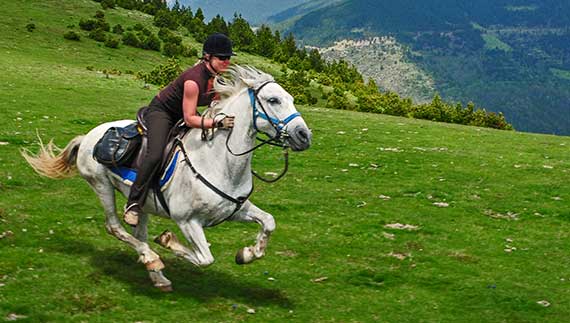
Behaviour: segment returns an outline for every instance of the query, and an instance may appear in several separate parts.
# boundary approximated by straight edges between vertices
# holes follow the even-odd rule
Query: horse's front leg
[[[200,223],[191,220],[178,223],[179,227],[187,240],[192,244],[192,248],[189,248],[183,245],[172,232],[168,231],[163,232],[155,241],[164,247],[170,249],[178,256],[187,259],[193,264],[200,267],[206,267],[210,265],[214,262],[214,258],[209,248],[209,245],[206,239],[203,228]]]
[[[233,217],[229,219],[230,221],[247,222],[257,222],[261,227],[260,231],[257,236],[255,245],[242,248],[237,252],[235,260],[237,264],[247,264],[252,262],[255,260],[263,257],[271,234],[275,229],[275,221],[272,215],[262,210],[248,201],[244,205]]]

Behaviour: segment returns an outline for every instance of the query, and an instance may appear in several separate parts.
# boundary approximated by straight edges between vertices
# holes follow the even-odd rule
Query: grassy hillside
[[[43,139],[54,138],[58,146],[104,121],[129,118],[156,93],[156,88],[147,89],[129,74],[104,76],[102,69],[147,70],[166,60],[156,53],[128,48],[109,49],[83,37],[80,42],[65,41],[62,36],[69,24],[76,24],[81,17],[93,15],[98,5],[88,0],[37,0],[4,3],[0,21],[0,90],[4,97],[0,104],[0,318],[34,322],[153,322],[174,321],[197,322],[278,322],[469,321],[565,322],[570,314],[569,286],[570,190],[570,138],[510,132],[311,107],[299,107],[314,132],[314,144],[309,151],[292,155],[289,175],[273,186],[257,182],[253,202],[275,215],[277,226],[265,259],[242,268],[233,263],[234,252],[253,240],[258,229],[255,225],[225,223],[206,231],[217,263],[205,270],[197,269],[157,246],[152,246],[165,259],[166,273],[174,285],[174,292],[166,295],[152,288],[143,265],[136,263],[136,253],[105,232],[103,213],[94,194],[80,177],[59,181],[40,178],[22,161],[19,148],[37,149],[36,131]],[[254,165],[259,172],[277,171],[281,165],[279,151],[268,149],[256,153]],[[129,25],[133,19],[150,25],[148,16],[117,10],[107,12],[107,19]],[[168,229],[178,232],[172,222],[152,218],[150,237]],[[252,62],[269,70],[280,69],[258,58],[242,55],[238,59]],[[398,223],[417,227],[410,231],[386,227]],[[38,28],[30,34],[25,27],[32,20]]]

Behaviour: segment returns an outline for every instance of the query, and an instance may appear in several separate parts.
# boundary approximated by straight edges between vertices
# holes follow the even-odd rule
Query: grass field
[[[313,145],[308,151],[292,155],[289,174],[273,186],[257,182],[252,201],[276,217],[277,228],[270,242],[266,258],[245,267],[234,264],[235,251],[253,241],[258,229],[255,225],[224,223],[205,232],[217,262],[207,269],[198,269],[158,246],[153,246],[166,262],[165,274],[172,280],[175,292],[164,294],[153,287],[142,264],[137,263],[135,252],[105,232],[102,210],[89,186],[79,177],[58,181],[38,177],[19,155],[20,148],[37,149],[36,132],[44,139],[54,138],[59,147],[102,122],[133,117],[136,110],[151,99],[157,88],[146,89],[128,73],[108,78],[97,70],[148,70],[167,59],[158,54],[124,47],[114,51],[84,37],[80,42],[65,41],[62,36],[68,25],[94,14],[98,3],[85,0],[2,1],[0,44],[0,276],[0,320],[17,319],[23,322],[284,322],[566,322],[570,312],[570,205],[570,138],[493,130],[304,106],[298,107],[314,132]],[[279,171],[282,165],[279,150],[265,149],[255,154],[254,166],[259,172]],[[107,12],[107,20],[128,25],[132,18],[149,24],[149,17],[118,10]],[[152,218],[149,231],[152,237],[167,229],[178,232],[173,222]],[[239,58],[267,69],[277,71],[279,67],[245,54]],[[411,231],[387,227],[396,223],[414,226]],[[29,33],[25,27],[32,20],[37,29]]]

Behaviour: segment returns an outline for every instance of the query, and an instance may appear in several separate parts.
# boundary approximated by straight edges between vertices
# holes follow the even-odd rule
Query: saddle
[[[110,168],[116,174],[133,182],[137,175],[133,176],[134,170],[141,164],[144,152],[148,143],[147,136],[147,125],[145,117],[149,110],[149,107],[142,107],[137,114],[137,121],[124,127],[112,127],[108,129],[100,140],[96,143],[93,153],[93,157],[100,163]],[[162,155],[163,157],[159,167],[150,181],[154,184],[151,185],[164,209],[169,213],[169,210],[160,189],[163,183],[159,180],[166,171],[170,172],[172,167],[168,166],[176,151],[176,143],[177,139],[181,138],[191,129],[185,125],[184,120],[180,120],[170,131],[167,142]]]

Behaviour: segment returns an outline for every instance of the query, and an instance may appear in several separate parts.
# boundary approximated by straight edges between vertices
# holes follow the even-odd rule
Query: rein
[[[288,170],[288,151],[289,147],[284,140],[288,135],[284,129],[287,124],[294,119],[302,115],[298,112],[294,113],[282,120],[268,115],[266,110],[258,97],[259,91],[265,86],[274,81],[269,81],[264,83],[256,89],[249,88],[248,92],[253,113],[253,122],[254,128],[257,132],[261,132],[268,136],[268,140],[257,137],[256,139],[262,142],[252,148],[240,153],[234,153],[229,145],[230,138],[233,132],[233,128],[230,129],[226,140],[226,149],[234,156],[242,156],[250,153],[266,144],[282,147],[284,159],[284,169],[277,177],[270,179],[263,178],[259,174],[252,170],[252,174],[259,179],[265,182],[270,183],[276,182],[284,176]],[[180,138],[176,138],[176,144],[181,150],[184,156],[184,160],[191,170],[200,181],[213,191],[222,197],[234,203],[237,206],[229,217],[233,216],[242,206],[246,202],[253,191],[253,183],[251,190],[246,196],[242,196],[235,198],[224,192],[211,183],[194,168],[188,156],[183,143]],[[274,137],[258,129],[257,124],[257,118],[261,118],[269,122],[276,132]],[[201,121],[202,134],[201,135],[202,140],[212,140],[214,136],[213,132],[210,138],[207,136],[204,125],[204,114]],[[219,116],[225,116],[225,114],[221,113],[214,116],[214,121]],[[257,108],[256,103],[258,103],[262,111],[261,113]]]
[[[272,179],[264,178],[256,172],[252,170],[252,174],[259,179],[268,183],[274,183],[283,177],[288,170],[288,149],[289,147],[284,140],[288,135],[284,129],[287,124],[294,119],[301,116],[300,112],[296,112],[283,119],[279,119],[269,116],[265,108],[259,99],[258,95],[262,88],[270,83],[274,83],[274,81],[267,81],[256,89],[249,88],[248,92],[250,99],[250,104],[253,110],[253,122],[254,128],[257,132],[261,132],[268,136],[268,141],[257,136],[256,139],[262,142],[247,151],[239,153],[234,153],[230,147],[229,142],[233,129],[230,130],[226,140],[226,147],[231,154],[235,156],[242,156],[249,153],[267,144],[284,148],[283,149],[284,167],[281,173],[276,177]],[[275,136],[272,136],[258,129],[257,124],[257,118],[261,118],[269,122],[271,126],[275,129]],[[257,108],[257,103],[262,111],[261,113]]]

